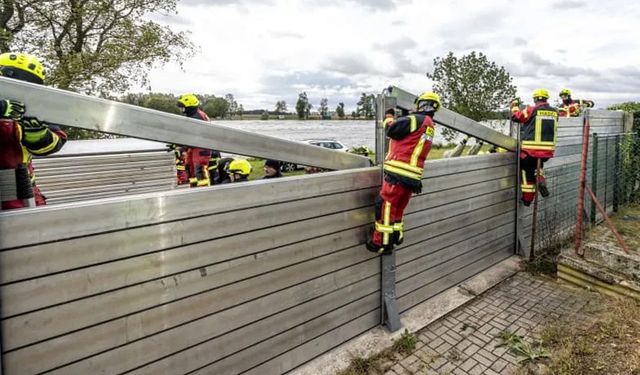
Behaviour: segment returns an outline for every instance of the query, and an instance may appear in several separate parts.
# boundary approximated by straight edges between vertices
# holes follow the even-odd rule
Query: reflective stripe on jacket
[[[434,124],[430,115],[420,112],[404,117],[400,117],[394,121],[389,117],[385,120],[386,134],[391,139],[389,145],[389,150],[384,163],[384,171],[389,174],[394,175],[401,182],[413,189],[415,184],[409,181],[414,181],[419,184],[422,178],[425,159],[429,153],[435,132]]]

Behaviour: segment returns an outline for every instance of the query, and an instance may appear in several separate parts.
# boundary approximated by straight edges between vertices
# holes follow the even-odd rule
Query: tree
[[[133,83],[147,84],[148,70],[157,63],[165,63],[172,60],[180,61],[195,50],[184,32],[176,32],[149,19],[151,14],[176,12],[176,0],[40,0],[32,4],[24,28],[13,40],[20,50],[35,52],[43,61],[47,70],[47,83],[60,88],[107,96],[113,92],[123,92]]]
[[[142,103],[143,107],[157,110],[169,113],[178,114],[182,113],[177,105],[177,98],[170,94],[154,93],[148,95]]]
[[[285,101],[284,100],[280,100],[279,102],[278,100],[275,106],[275,110],[276,114],[286,113],[287,111],[287,105]]]
[[[427,77],[434,81],[433,90],[440,95],[442,105],[454,111],[477,121],[485,120],[491,117],[493,112],[506,105],[516,96],[517,88],[512,83],[512,78],[505,68],[489,60],[484,54],[473,52],[458,59],[451,51],[445,58],[440,57],[434,58],[434,69],[432,73],[427,73]],[[443,136],[450,141],[454,138],[456,133],[450,129],[444,127]]]
[[[368,119],[372,119],[375,113],[374,109],[374,105],[375,97],[373,94],[369,95],[362,93],[360,99],[357,104],[356,112],[358,116],[362,116]]]
[[[324,119],[328,117],[328,99],[326,98],[322,98],[320,102],[319,108],[319,112],[322,119]]]
[[[32,0],[28,1],[22,0],[2,0],[0,3],[0,53],[9,52],[14,38],[19,32],[23,30],[28,19],[29,14],[28,13],[32,4],[36,3],[39,0]]]
[[[229,105],[228,101],[221,97],[216,97],[206,101],[204,105],[202,106],[202,110],[211,118],[223,118],[228,115],[229,109]]]
[[[239,116],[242,118],[244,112],[244,108],[242,104],[241,103],[238,107],[237,114]]]
[[[263,120],[269,120],[269,112],[266,110],[264,110],[261,115],[260,119]]]
[[[343,102],[340,102],[336,108],[336,113],[340,119],[343,119],[345,117],[344,104]]]
[[[229,93],[225,95],[225,99],[229,105],[228,108],[228,114],[231,119],[237,112],[238,108],[238,104],[235,99],[233,95],[234,94]]]
[[[311,106],[308,99],[306,91],[302,93],[300,93],[298,99],[296,103],[296,111],[299,119],[308,119],[311,107]]]

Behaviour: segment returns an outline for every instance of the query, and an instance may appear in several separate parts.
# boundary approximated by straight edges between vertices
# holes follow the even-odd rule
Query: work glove
[[[45,123],[34,117],[24,117],[17,122],[22,129],[23,137],[23,141],[30,143],[35,143],[39,141],[46,135],[48,131],[48,127]]]
[[[8,118],[16,120],[20,120],[25,112],[25,107],[24,103],[18,101],[10,100],[0,100],[0,116],[3,118]]]

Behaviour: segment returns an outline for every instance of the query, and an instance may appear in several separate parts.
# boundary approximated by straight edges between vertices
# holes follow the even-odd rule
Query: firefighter
[[[220,151],[211,150],[211,156],[208,163],[208,169],[209,177],[211,185],[216,184],[220,179],[218,172],[218,165],[222,157]]]
[[[189,183],[191,187],[207,186],[211,185],[209,173],[209,163],[211,156],[211,151],[206,149],[194,147],[185,147],[186,156],[184,162],[189,175]],[[188,117],[205,121],[209,121],[208,115],[199,108],[199,99],[193,94],[182,94],[178,100],[178,105],[184,114]]]
[[[421,182],[425,160],[430,150],[435,131],[434,124],[432,117],[441,107],[440,99],[438,95],[432,92],[425,92],[415,99],[416,111],[408,115],[394,119],[395,112],[391,109],[385,114],[384,125],[386,134],[390,139],[388,153],[383,166],[384,174],[384,179],[380,193],[375,202],[375,225],[366,244],[367,250],[381,254],[391,254],[395,245],[401,245],[403,238],[403,214],[412,194],[421,192],[422,184]]]
[[[26,109],[23,103],[8,99],[0,100],[0,197],[2,210],[45,205],[47,199],[41,192],[36,184],[34,170],[32,163],[32,155],[43,156],[52,154],[60,150],[66,141],[67,135],[58,127],[44,122],[34,117],[23,116]],[[0,57],[0,75],[11,78],[37,84],[43,84],[45,77],[43,66],[35,56],[22,53],[2,53]]]
[[[282,173],[281,172],[281,162],[277,160],[271,159],[267,159],[264,164],[264,169],[265,175],[262,179],[267,179],[283,177]]]
[[[559,95],[562,101],[562,105],[559,109],[559,117],[576,117],[580,116],[582,107],[586,107],[590,108],[594,107],[594,102],[590,100],[575,99],[575,100],[571,98],[571,90],[565,88],[560,90]]]
[[[243,159],[234,159],[226,165],[226,171],[229,176],[229,183],[243,182],[248,181],[248,178],[252,170],[252,166],[247,160]]]
[[[533,95],[534,105],[520,110],[520,102],[517,98],[511,102],[512,120],[522,124],[520,131],[521,141],[520,168],[522,176],[521,188],[522,194],[521,200],[525,206],[529,206],[534,199],[537,187],[543,197],[548,197],[549,193],[543,172],[543,164],[554,156],[555,151],[558,113],[556,109],[548,104],[549,95],[547,89],[535,89]]]
[[[174,154],[177,175],[176,176],[176,181],[177,185],[184,185],[189,184],[189,172],[187,168],[187,155],[185,147],[174,144],[168,144],[167,147],[169,152],[173,152]]]

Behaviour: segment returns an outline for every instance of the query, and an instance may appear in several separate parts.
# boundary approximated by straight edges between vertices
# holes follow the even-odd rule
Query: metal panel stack
[[[268,181],[116,198],[2,213],[0,217],[0,252],[4,366],[8,374],[29,374],[42,372],[63,373],[184,373],[196,370],[211,373],[278,373],[292,368],[379,324],[379,258],[363,249],[364,233],[372,220],[372,202],[379,185],[379,168],[369,168]]]
[[[111,152],[94,155],[74,155],[34,159],[38,185],[47,199],[47,204],[55,204],[157,191],[169,190],[175,188],[176,174],[173,154],[162,150],[151,151],[144,152]]]

